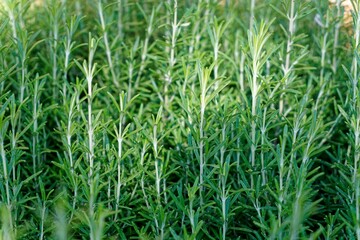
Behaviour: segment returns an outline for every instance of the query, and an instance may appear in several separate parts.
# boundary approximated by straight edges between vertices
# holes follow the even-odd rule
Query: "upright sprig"
[[[243,38],[241,42],[242,46],[241,47],[241,55],[239,60],[237,64],[239,68],[239,82],[241,92],[245,91],[245,62],[247,53],[246,53],[245,49],[247,45],[245,41],[246,41],[246,38]],[[245,29],[246,32],[249,31],[251,32],[248,34],[252,34],[252,30],[254,26],[256,0],[251,0],[250,8],[249,10],[250,14],[249,19],[249,23],[248,28]],[[236,42],[237,46],[240,43],[240,34],[241,33],[237,32],[236,37]],[[236,46],[235,53],[236,53],[235,57],[239,59],[238,48],[240,47]]]
[[[201,17],[202,7],[201,1],[198,1],[198,3],[195,11],[192,16],[192,20],[193,24],[191,26],[191,37],[189,41],[188,53],[189,59],[192,59],[194,52],[194,51],[198,49],[198,47],[201,36],[203,30],[199,30],[200,26],[201,20],[200,22]]]
[[[169,1],[167,6],[169,14],[172,18],[169,23],[170,27],[166,34],[167,39],[166,40],[166,49],[168,49],[167,68],[164,78],[164,95],[162,98],[164,102],[164,108],[167,112],[173,99],[170,95],[169,89],[172,83],[175,79],[175,66],[177,62],[177,44],[178,38],[183,27],[189,26],[189,23],[183,20],[178,18],[178,0]],[[172,4],[169,3],[172,2]]]
[[[149,207],[152,209],[156,232],[157,237],[162,240],[166,238],[167,234],[165,227],[167,226],[167,222],[169,217],[165,212],[167,207],[166,190],[167,192],[165,181],[166,181],[165,176],[167,164],[167,160],[164,154],[164,147],[162,143],[163,139],[169,132],[163,132],[163,123],[162,125],[163,112],[162,114],[163,109],[161,105],[158,111],[156,117],[152,116],[150,133],[146,135],[150,143],[152,143],[152,148],[154,164],[155,172],[154,176],[155,180],[155,187],[156,191],[154,205]]]
[[[33,169],[32,170],[33,174],[37,174],[42,165],[41,153],[42,149],[41,150],[40,132],[43,128],[45,123],[44,122],[44,113],[46,113],[46,108],[44,108],[43,103],[41,96],[44,90],[45,80],[37,74],[33,82],[29,87],[33,94],[31,103],[32,107],[32,113],[31,120],[29,121],[32,126],[32,134],[31,141],[28,142],[31,147],[31,153]]]
[[[60,166],[65,172],[69,182],[69,188],[72,193],[72,200],[71,207],[70,222],[73,218],[74,214],[77,207],[77,201],[79,194],[79,172],[78,167],[79,163],[82,159],[79,153],[79,142],[77,138],[80,132],[80,128],[83,127],[82,124],[76,121],[80,114],[79,110],[77,109],[76,105],[82,103],[79,98],[79,88],[82,86],[76,86],[69,92],[73,94],[72,95],[71,100],[64,96],[66,100],[63,111],[64,117],[61,121],[61,127],[60,132],[62,140],[64,151],[65,160],[66,160],[62,166]],[[63,95],[66,95],[66,92],[63,92]],[[55,161],[54,165],[58,165]]]
[[[103,34],[103,39],[105,47],[105,51],[107,58],[108,65],[111,75],[113,83],[118,89],[120,85],[118,81],[119,77],[115,70],[116,69],[114,66],[112,52],[111,45],[113,45],[110,41],[108,34],[108,27],[106,21],[104,17],[104,12],[105,8],[103,7],[102,0],[98,0],[98,4],[97,7],[98,13],[100,20],[100,24]],[[121,4],[121,0],[120,3],[118,4]],[[121,19],[120,16],[119,19]]]
[[[2,105],[0,109],[0,154],[2,162],[2,176],[5,187],[5,195],[6,196],[2,195],[2,200],[5,204],[6,210],[2,210],[7,212],[7,217],[4,219],[7,219],[7,223],[4,223],[8,228],[6,233],[4,234],[12,234],[14,230],[13,227],[14,227],[14,223],[12,211],[12,198],[10,192],[10,182],[11,180],[9,176],[9,169],[10,171],[9,163],[7,159],[7,154],[5,150],[4,146],[6,135],[7,130],[9,125],[9,118],[6,113],[7,107],[9,103],[10,99],[7,99]],[[3,100],[5,99],[0,99]]]
[[[255,12],[256,0],[251,0],[250,10],[249,23],[249,27],[250,31],[254,26],[255,18]]]
[[[285,32],[287,38],[286,45],[283,62],[281,66],[282,71],[284,77],[283,90],[287,89],[292,82],[294,81],[295,77],[294,73],[294,69],[301,59],[305,57],[306,53],[306,49],[301,46],[298,42],[306,37],[304,34],[296,35],[296,27],[299,20],[311,12],[309,5],[309,3],[305,1],[301,3],[294,0],[284,0],[282,3],[284,8],[284,12],[280,10],[275,7],[273,8],[282,16],[288,20],[288,24],[287,29]],[[279,109],[279,114],[285,114],[287,109],[285,107],[286,102],[285,97],[285,92],[280,96]],[[301,52],[294,57],[295,48],[303,48]]]
[[[326,132],[324,130],[327,125],[322,124],[322,120],[318,118],[317,113],[314,109],[311,116],[303,122],[301,127],[305,128],[307,125],[307,131],[309,131],[306,136],[302,137],[301,155],[299,156],[301,160],[299,167],[296,161],[292,163],[293,170],[288,174],[293,174],[292,179],[294,180],[295,194],[292,204],[291,220],[290,225],[290,239],[296,240],[302,235],[301,230],[302,226],[305,224],[308,217],[315,212],[316,205],[321,201],[319,200],[314,201],[312,198],[316,191],[313,187],[314,181],[322,175],[322,172],[318,172],[319,168],[313,168],[313,161],[317,152],[324,151],[324,148],[318,148],[320,140]]]
[[[338,108],[345,119],[348,129],[348,135],[351,140],[351,144],[347,156],[349,163],[344,163],[349,169],[349,174],[342,176],[350,186],[351,191],[346,194],[348,206],[350,210],[348,219],[353,220],[348,223],[357,239],[360,239],[360,187],[359,166],[360,154],[359,150],[360,146],[360,102],[358,81],[359,77],[359,73],[358,69],[360,65],[359,49],[360,33],[360,17],[359,13],[360,5],[360,1],[357,0],[352,2],[354,9],[353,15],[354,27],[354,39],[352,49],[354,53],[350,72],[345,66],[344,69],[349,79],[348,90],[345,104],[346,108],[344,110],[343,106],[338,105]]]
[[[135,89],[139,86],[141,78],[146,66],[147,66],[147,60],[149,52],[149,42],[155,29],[155,25],[156,21],[155,17],[161,5],[159,4],[156,9],[154,6],[150,15],[149,17],[144,11],[140,5],[138,5],[139,10],[142,12],[144,17],[147,24],[146,33],[145,39],[143,41],[141,45],[142,50],[141,53],[141,60],[140,67],[137,73],[137,77],[134,86]],[[130,98],[132,96],[132,92],[128,92]]]
[[[348,200],[349,208],[354,210],[352,213],[350,210],[350,215],[354,222],[352,223],[354,227],[353,228],[357,239],[360,239],[360,202],[359,198],[360,194],[359,163],[360,155],[358,150],[360,145],[360,109],[358,83],[354,78],[358,79],[358,73],[357,69],[360,61],[357,48],[356,41],[355,39],[354,54],[354,60],[353,60],[351,72],[347,71],[350,82],[351,89],[348,93],[348,107],[347,111],[340,106],[338,107],[346,121],[349,131],[348,135],[349,135],[352,142],[351,152],[348,152],[348,156],[350,163],[350,172],[351,176],[342,176],[346,179],[348,178],[351,190],[351,193],[348,193]],[[356,32],[355,35],[356,38]]]
[[[8,16],[9,21],[11,25],[12,32],[12,36],[15,40],[16,39],[18,38],[17,19],[16,19],[18,15],[18,10],[16,5],[16,1],[10,1],[6,0],[1,3]]]
[[[52,61],[52,86],[53,96],[54,100],[57,99],[60,85],[59,78],[58,79],[59,74],[58,63],[58,52],[60,36],[61,24],[61,19],[63,12],[64,5],[60,2],[55,1],[51,1],[51,3],[48,10],[49,12],[49,19],[51,27],[49,35],[50,35],[49,39],[51,39],[50,43],[49,43],[51,51]]]
[[[98,233],[96,230],[95,216],[96,194],[100,189],[95,189],[98,185],[99,175],[95,171],[94,165],[95,159],[96,134],[95,130],[98,130],[100,123],[101,110],[95,116],[93,113],[93,104],[94,98],[99,91],[96,86],[97,85],[93,86],[93,81],[97,72],[97,63],[94,63],[94,59],[99,40],[92,37],[91,33],[89,33],[88,50],[88,59],[83,61],[82,65],[77,61],[75,62],[84,75],[87,86],[86,96],[87,102],[87,118],[84,114],[83,117],[87,124],[86,128],[87,132],[87,147],[86,145],[87,152],[86,154],[89,166],[88,179],[88,186],[89,194],[88,198],[89,204],[89,211],[88,211],[90,230],[90,239],[97,239],[96,237]]]
[[[159,139],[158,132],[160,127],[160,123],[162,111],[162,107],[161,106],[156,117],[153,121],[152,138],[151,136],[153,150],[154,154],[154,158],[155,162],[154,161],[155,169],[155,175],[156,177],[155,181],[157,196],[157,202],[161,204],[161,189],[162,169],[162,162],[159,158],[161,157],[159,156],[161,149],[161,144],[159,147]]]
[[[129,129],[131,125],[126,121],[126,117],[128,109],[132,102],[136,96],[129,101],[128,102],[128,97],[126,93],[122,92],[119,96],[119,101],[118,104],[114,97],[110,93],[109,95],[117,109],[119,114],[118,120],[114,122],[114,134],[117,144],[117,148],[116,146],[117,152],[116,161],[117,173],[115,197],[115,216],[114,220],[117,220],[117,216],[118,216],[121,193],[121,187],[126,184],[123,178],[123,174],[124,170],[122,169],[124,157],[125,157],[130,153],[124,149],[124,143],[129,133]]]
[[[214,98],[219,93],[227,86],[227,82],[221,82],[218,88],[211,92],[211,90],[216,81],[211,81],[211,73],[213,69],[214,65],[213,63],[209,68],[205,68],[201,64],[198,60],[196,69],[197,75],[200,85],[200,93],[199,102],[200,106],[199,123],[198,129],[199,137],[198,143],[199,151],[199,182],[200,188],[199,192],[200,198],[200,205],[202,206],[204,203],[203,199],[204,183],[204,178],[206,178],[206,172],[205,174],[206,166],[206,154],[204,149],[206,141],[206,133],[205,129],[207,125],[205,116],[206,108],[209,104]]]
[[[336,73],[338,69],[338,56],[339,38],[340,34],[341,20],[342,13],[341,12],[341,0],[336,0],[336,20],[334,30],[334,38],[332,56],[333,54],[332,65],[332,69],[334,73]]]
[[[270,57],[273,52],[266,49],[266,44],[270,37],[269,28],[271,23],[267,25],[262,21],[258,27],[254,27],[252,30],[248,32],[249,52],[249,84],[251,91],[251,137],[250,135],[251,145],[250,161],[252,169],[254,170],[256,166],[256,154],[257,142],[256,138],[257,132],[256,125],[257,127],[257,114],[258,102],[259,94],[261,90],[262,80],[261,74],[262,68],[266,62]],[[254,177],[252,173],[251,178],[251,188],[255,187],[254,186]]]
[[[217,164],[218,172],[218,188],[213,190],[217,191],[217,196],[216,201],[218,202],[218,206],[221,213],[221,227],[220,231],[221,235],[221,239],[226,239],[227,234],[229,227],[233,209],[233,203],[237,200],[237,195],[235,191],[233,191],[232,187],[229,183],[231,176],[230,172],[232,169],[233,164],[231,164],[232,150],[228,149],[232,142],[234,138],[230,133],[230,126],[232,125],[233,117],[232,113],[230,111],[232,107],[229,99],[225,99],[221,107],[219,117],[221,120],[220,126],[221,130],[219,143],[216,149],[220,146],[219,160]]]
[[[74,40],[74,36],[79,25],[81,18],[78,16],[72,16],[69,21],[67,21],[65,28],[66,33],[64,38],[63,41],[63,46],[65,57],[64,55],[63,64],[63,70],[62,68],[63,76],[63,86],[62,88],[64,100],[63,101],[65,105],[67,98],[67,94],[66,94],[69,87],[69,81],[68,74],[71,67],[72,66],[71,55],[76,48],[78,47],[75,42]]]
[[[214,18],[214,21],[213,26],[208,28],[208,31],[213,49],[214,67],[213,71],[214,75],[214,79],[216,80],[214,87],[216,90],[218,87],[219,83],[218,81],[219,75],[218,73],[220,64],[219,57],[221,44],[220,40],[226,29],[226,28],[230,22],[225,23],[220,21],[220,24],[216,18]]]
[[[203,200],[204,169],[206,166],[204,148],[205,140],[204,142],[205,136],[205,112],[207,103],[206,99],[206,95],[208,94],[209,89],[207,85],[209,80],[211,70],[209,69],[202,69],[202,68],[200,64],[198,62],[197,67],[198,76],[200,84],[200,92],[201,90],[200,99],[200,112],[199,135],[199,165],[200,169],[199,176],[199,182],[200,188],[199,192],[200,196],[200,205],[203,205]]]

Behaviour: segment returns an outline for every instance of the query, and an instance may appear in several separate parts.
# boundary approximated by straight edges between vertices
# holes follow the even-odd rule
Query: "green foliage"
[[[0,239],[281,239],[360,239],[360,116],[359,65],[360,19],[357,11],[353,11],[354,25],[352,31],[342,26],[343,10],[339,2],[329,7],[327,1],[305,0],[255,0],[197,1],[71,0],[54,1],[0,0]],[[360,1],[356,0],[353,6],[359,6]]]

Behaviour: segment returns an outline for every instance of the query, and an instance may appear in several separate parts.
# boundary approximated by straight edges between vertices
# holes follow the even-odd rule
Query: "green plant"
[[[0,0],[0,239],[131,239],[360,239],[360,192],[359,169],[360,120],[359,95],[359,0],[353,0],[353,37],[342,25],[343,10],[340,0],[330,7],[326,1],[304,0],[175,1],[89,0],[85,5],[81,0],[65,1],[44,0],[37,3],[23,0]]]

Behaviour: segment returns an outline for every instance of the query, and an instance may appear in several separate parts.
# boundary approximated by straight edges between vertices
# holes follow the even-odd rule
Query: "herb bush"
[[[360,100],[359,96],[360,56],[358,49],[360,40],[359,0],[353,0],[352,25],[343,25],[344,10],[339,0],[332,6],[325,0],[259,0],[201,1],[61,0],[32,1],[22,0],[2,0],[0,16],[0,215],[1,239],[317,239],[360,239]]]

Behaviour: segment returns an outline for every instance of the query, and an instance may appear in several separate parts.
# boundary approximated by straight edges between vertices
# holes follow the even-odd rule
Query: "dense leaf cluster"
[[[360,239],[360,122],[359,59],[358,48],[360,39],[359,0],[353,1],[353,26],[343,27],[343,8],[340,0],[329,7],[328,1],[294,0],[200,0],[196,1],[70,0],[55,1],[1,0],[0,5],[0,227],[0,239],[290,239]]]

